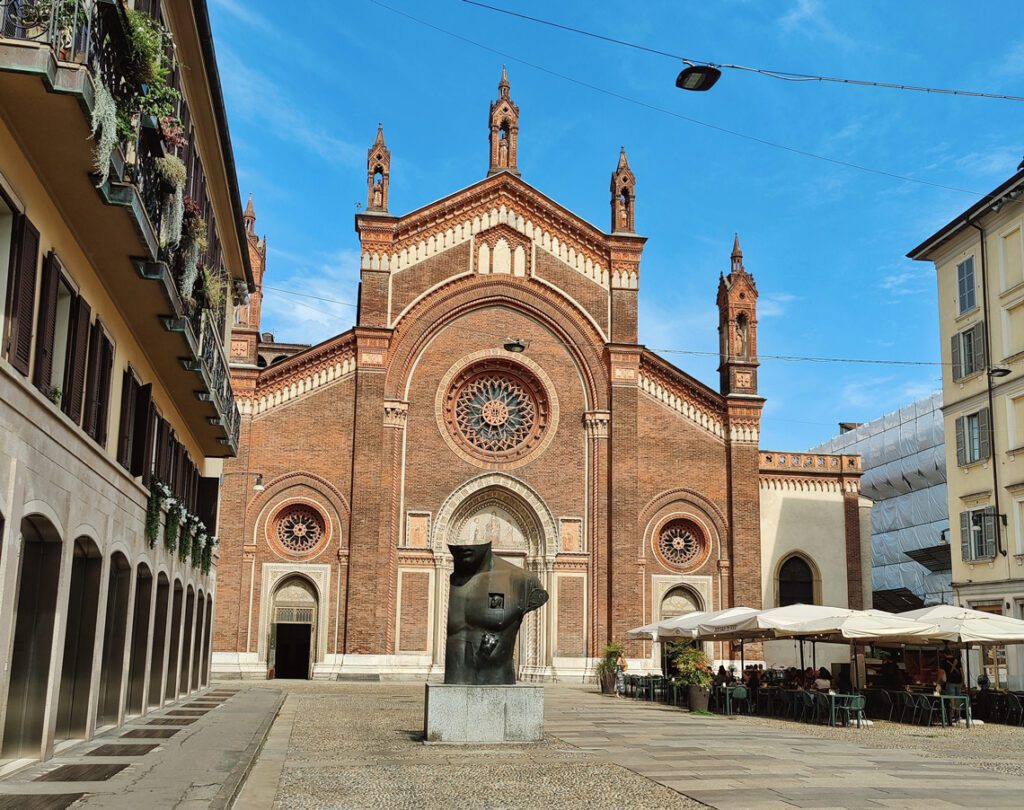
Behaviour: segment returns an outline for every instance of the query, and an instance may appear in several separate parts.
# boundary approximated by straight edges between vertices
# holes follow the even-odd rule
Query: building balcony
[[[136,115],[127,127],[121,127],[107,167],[96,167],[92,121],[98,100],[108,95],[118,100],[150,90],[133,86],[125,79],[130,29],[124,6],[115,0],[0,0],[0,105],[14,137],[104,283],[117,309],[129,324],[207,456],[232,456],[237,448],[238,413],[230,395],[221,390],[226,367],[223,343],[225,301],[219,301],[221,312],[212,315],[201,293],[202,273],[195,296],[181,296],[181,258],[162,243],[162,216],[170,190],[161,179],[156,161],[172,151],[181,151],[190,167],[189,188],[199,199],[197,207],[209,233],[198,263],[223,275],[220,242],[204,192],[207,184],[191,141],[196,133],[185,132],[185,143],[169,145],[155,118]],[[189,118],[183,97],[178,110],[181,121]]]

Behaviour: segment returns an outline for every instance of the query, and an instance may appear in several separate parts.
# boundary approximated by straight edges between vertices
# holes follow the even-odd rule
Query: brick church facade
[[[684,610],[777,604],[795,570],[810,600],[861,607],[869,590],[870,539],[864,523],[868,505],[858,496],[859,458],[768,453],[759,450],[757,288],[736,240],[718,291],[721,343],[720,390],[713,390],[637,343],[637,306],[645,238],[636,233],[636,182],[623,149],[611,178],[610,231],[600,231],[522,180],[518,163],[519,111],[504,73],[489,114],[489,169],[484,179],[411,213],[396,215],[389,204],[390,154],[381,128],[368,154],[367,207],[354,218],[363,257],[355,327],[314,347],[295,347],[266,365],[259,318],[266,256],[251,203],[244,216],[258,291],[237,312],[231,350],[233,384],[243,417],[239,456],[228,463],[222,490],[214,673],[246,677],[429,676],[443,669],[447,580],[452,566],[447,544],[484,537],[506,558],[537,573],[552,596],[523,626],[518,654],[520,676],[533,679],[585,677],[604,645],[634,627]],[[629,642],[629,656],[655,665],[651,643]]]

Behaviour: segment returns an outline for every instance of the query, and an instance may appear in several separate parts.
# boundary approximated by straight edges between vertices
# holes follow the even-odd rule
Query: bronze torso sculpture
[[[531,573],[493,556],[490,543],[471,545],[449,545],[454,561],[449,598],[444,682],[448,684],[480,684],[493,685],[514,684],[516,680],[513,660],[516,638],[525,614],[542,606],[549,598],[539,579]]]

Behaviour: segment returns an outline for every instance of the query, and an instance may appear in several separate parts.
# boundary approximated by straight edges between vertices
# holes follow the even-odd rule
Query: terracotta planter
[[[688,704],[691,711],[707,711],[710,697],[710,689],[706,687],[702,687],[694,685],[688,685]]]
[[[616,678],[615,673],[608,673],[600,676],[599,679],[602,694],[615,694],[615,684]]]

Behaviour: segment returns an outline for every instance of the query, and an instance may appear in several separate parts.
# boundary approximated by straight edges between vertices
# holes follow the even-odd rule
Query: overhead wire
[[[790,362],[802,362],[869,365],[937,367],[952,364],[939,361],[871,358],[851,358],[793,355],[781,355],[759,354],[757,358]],[[266,285],[262,288],[284,294],[357,309],[357,304],[319,295],[313,295],[275,286]],[[714,358],[720,356],[720,352],[658,347],[648,347],[652,352],[685,356]],[[466,329],[476,336],[492,337],[501,340],[509,339],[509,335],[487,332],[467,325]],[[299,301],[292,303],[318,313],[344,322],[343,316],[327,312]],[[527,343],[548,343],[568,349],[566,342],[553,338],[532,338]],[[418,320],[417,316],[406,315],[396,323]],[[604,349],[605,343],[587,343],[587,347]],[[448,328],[461,328],[451,324]]]
[[[938,94],[985,98],[999,100],[1024,101],[1024,97],[986,92],[932,87],[835,77],[715,62],[671,53],[632,42],[611,37],[568,25],[514,11],[474,0],[461,0],[466,4],[610,43],[669,58],[689,64],[740,70],[788,81],[816,81]]]
[[[998,199],[994,195],[915,177],[836,158],[773,141],[679,113],[673,110],[628,96],[568,75],[454,32],[378,0],[367,0],[371,3],[440,33],[502,57],[511,61],[621,101],[715,131],[772,148],[835,165],[897,180],[969,195],[983,199]]]

